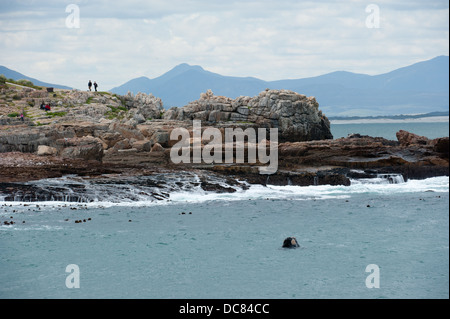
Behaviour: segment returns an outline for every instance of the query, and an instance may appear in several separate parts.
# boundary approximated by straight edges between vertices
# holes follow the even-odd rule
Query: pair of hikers
[[[44,102],[42,102],[40,106],[40,109],[42,109],[46,111],[50,111],[51,109],[50,105],[48,104],[44,104]]]
[[[89,90],[90,92],[93,85],[96,92],[97,90],[98,85],[95,80],[93,84],[92,84],[91,80],[89,80],[88,85]]]

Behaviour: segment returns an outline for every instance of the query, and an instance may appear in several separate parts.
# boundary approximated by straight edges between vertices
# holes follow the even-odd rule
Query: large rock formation
[[[211,124],[235,122],[241,124],[254,124],[258,127],[279,128],[279,140],[292,142],[313,140],[332,139],[333,137],[330,131],[330,122],[318,108],[318,104],[314,97],[309,97],[287,90],[267,90],[254,97],[239,97],[234,100],[223,96],[216,96],[210,91],[203,93],[199,99],[182,108],[171,108],[164,114],[164,119],[177,120],[200,120]]]
[[[8,115],[19,106],[9,107],[8,99],[15,91],[4,93],[8,106],[0,107],[0,181],[26,181],[32,179],[61,176],[65,174],[101,174],[107,172],[122,173],[130,169],[135,174],[144,174],[146,170],[172,169],[181,170],[208,169],[227,176],[234,176],[252,183],[284,185],[349,185],[349,175],[353,169],[399,173],[408,178],[422,178],[440,175],[448,175],[448,137],[431,140],[402,130],[397,134],[398,142],[355,134],[347,138],[332,140],[329,120],[318,110],[316,99],[285,90],[265,90],[255,97],[241,97],[234,99],[214,95],[209,91],[201,95],[200,99],[182,108],[172,108],[164,113],[161,100],[151,95],[142,94],[119,96],[104,92],[58,91],[53,94],[38,91],[18,93],[16,99],[9,98],[20,105],[27,104],[27,120],[23,122]],[[171,147],[178,141],[170,140],[171,132],[177,128],[185,128],[190,134],[190,153],[194,152],[193,120],[202,120],[202,130],[212,126],[223,132],[227,128],[279,128],[278,171],[270,176],[260,174],[258,168],[263,163],[215,163],[211,165],[203,163],[174,164],[170,157]],[[36,107],[42,100],[52,105],[52,113],[48,113]],[[204,149],[210,141],[203,140],[195,146]],[[246,155],[250,144],[245,143]],[[0,106],[3,97],[0,93]]]

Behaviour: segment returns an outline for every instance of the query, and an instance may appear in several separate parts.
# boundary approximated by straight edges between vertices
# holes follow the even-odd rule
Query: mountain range
[[[309,96],[315,96],[325,114],[336,116],[364,116],[406,114],[426,113],[438,111],[447,111],[449,107],[449,56],[439,56],[432,59],[407,66],[379,75],[371,75],[340,71],[330,73],[314,77],[288,80],[266,81],[252,77],[237,77],[225,76],[205,70],[200,66],[193,66],[185,63],[177,66],[163,75],[153,79],[146,77],[136,78],[110,90],[118,94],[125,94],[129,91],[136,93],[140,92],[152,94],[162,99],[166,109],[172,106],[183,106],[199,98],[201,93],[211,89],[215,94],[235,98],[242,95],[253,96],[266,89],[288,89]]]

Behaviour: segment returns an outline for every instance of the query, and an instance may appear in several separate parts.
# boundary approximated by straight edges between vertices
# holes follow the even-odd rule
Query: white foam
[[[258,185],[249,185],[248,190],[241,190],[231,193],[221,193],[204,191],[201,187],[194,187],[189,190],[180,189],[170,192],[168,199],[158,200],[149,200],[149,196],[136,196],[137,190],[130,186],[130,192],[134,193],[135,200],[120,199],[122,196],[112,195],[112,198],[98,198],[94,201],[86,203],[54,201],[38,202],[10,202],[0,201],[0,205],[22,206],[26,204],[33,208],[38,205],[42,208],[49,207],[70,207],[74,206],[91,208],[94,207],[110,207],[114,206],[133,207],[139,207],[176,204],[181,203],[198,203],[212,201],[261,200],[320,200],[349,198],[353,194],[360,194],[364,193],[373,194],[383,194],[410,193],[432,191],[440,193],[445,192],[449,193],[449,177],[436,177],[423,180],[410,180],[406,182],[402,182],[402,178],[396,177],[398,183],[390,183],[384,175],[373,179],[368,179],[352,180],[350,186],[332,186],[328,185],[310,186],[278,186],[270,185],[266,186]]]
[[[405,181],[403,175],[399,174],[376,174],[378,175],[374,178],[364,178],[351,180],[352,185],[365,184],[398,184],[405,183]]]
[[[170,199],[174,202],[186,202],[190,203],[203,202],[214,200],[246,200],[250,199],[305,200],[339,199],[351,197],[352,194],[370,193],[377,194],[384,194],[403,193],[432,191],[437,192],[449,192],[449,177],[437,177],[424,180],[411,180],[404,182],[402,177],[397,177],[397,183],[391,183],[385,178],[381,177],[376,179],[366,179],[370,183],[365,183],[354,180],[350,186],[332,186],[328,185],[314,186],[278,186],[270,185],[266,187],[261,185],[251,185],[248,190],[231,193],[191,192],[176,192],[170,195]]]

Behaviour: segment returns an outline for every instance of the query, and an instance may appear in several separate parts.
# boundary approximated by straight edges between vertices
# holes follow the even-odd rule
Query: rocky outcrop
[[[40,156],[56,156],[58,152],[56,148],[44,145],[39,145],[37,151],[37,155]]]
[[[219,174],[244,180],[249,183],[283,185],[350,185],[350,176],[355,176],[355,169],[362,176],[373,176],[374,172],[399,173],[406,178],[423,178],[449,174],[449,141],[448,137],[431,140],[405,131],[397,132],[398,142],[354,134],[346,138],[332,140],[329,120],[319,111],[316,99],[286,90],[267,90],[254,97],[241,97],[234,99],[215,95],[210,91],[201,95],[200,99],[182,108],[172,108],[164,113],[161,100],[151,95],[142,94],[118,96],[105,92],[85,92],[77,91],[49,93],[45,92],[22,92],[19,97],[32,104],[37,101],[50,99],[51,104],[65,111],[60,114],[46,115],[46,124],[39,123],[34,119],[19,125],[0,120],[0,181],[26,180],[72,174],[101,174],[111,170],[118,174],[133,168],[133,174],[139,174],[148,169],[192,170],[197,169],[213,171]],[[177,141],[169,139],[175,128],[185,128],[190,135],[190,151],[192,157],[194,142],[192,120],[202,120],[202,131],[210,127],[218,128],[222,135],[227,128],[279,128],[278,171],[270,176],[259,173],[260,162],[252,163],[190,163],[174,164],[170,157],[171,148]],[[202,140],[195,146],[204,150],[210,141]],[[248,159],[249,144],[245,143],[245,153]]]
[[[444,158],[449,159],[449,137],[441,137],[443,138],[438,138],[434,140],[433,139],[432,145],[433,143],[433,151],[440,154]]]
[[[400,145],[404,146],[415,145],[425,145],[429,143],[429,139],[423,136],[420,136],[413,133],[407,132],[409,131],[400,130],[400,131],[396,133],[396,136],[400,144]]]
[[[31,153],[36,151],[39,145],[44,145],[48,142],[44,134],[38,130],[33,130],[27,129],[20,131],[16,132],[4,131],[0,131],[0,153],[13,152],[20,152]]]
[[[439,154],[439,157],[449,159],[449,137],[444,137],[433,139],[429,139],[426,137],[417,135],[413,133],[407,131],[401,130],[396,133],[397,138],[400,144],[405,147],[421,148],[429,149],[438,154]]]
[[[130,93],[124,96],[121,96],[107,92],[94,92],[75,90],[58,90],[54,92],[48,92],[44,90],[39,90],[35,91],[0,87],[0,125],[19,125],[23,124],[36,125],[44,125],[70,121],[93,121],[98,122],[105,119],[116,120],[133,125],[139,124],[152,119],[160,119],[164,110],[162,100],[150,94],[139,93],[135,95]],[[17,118],[9,118],[11,114],[20,112],[26,111],[24,123]],[[48,104],[51,109],[49,113],[40,108],[41,104]]]
[[[129,92],[128,94],[124,96],[124,103],[129,110],[131,110],[130,116],[138,125],[146,121],[146,120],[159,119],[161,118],[164,112],[163,103],[161,99],[156,97],[151,94],[139,93],[135,95]]]
[[[40,138],[48,143],[44,148],[41,144],[37,147],[44,155],[35,157],[34,153],[0,153],[1,178],[12,180],[25,176],[29,179],[33,176],[37,177],[54,176],[55,172],[69,172],[69,168],[64,160],[73,160],[70,172],[77,172],[89,171],[91,175],[115,167],[120,173],[130,168],[136,168],[138,172],[149,168],[188,171],[196,169],[209,170],[222,175],[242,180],[251,184],[292,185],[306,186],[311,185],[350,185],[349,177],[366,178],[381,173],[394,173],[403,175],[404,179],[420,179],[449,174],[448,145],[448,137],[430,140],[425,144],[402,145],[400,142],[366,136],[355,136],[333,140],[280,143],[278,147],[278,171],[271,175],[261,175],[258,170],[259,164],[238,163],[206,165],[199,163],[173,164],[170,158],[170,146],[158,144],[155,134],[160,133],[164,127],[168,130],[172,127],[161,121],[158,126],[150,128],[146,125],[130,128],[129,137],[125,138],[107,130],[93,130],[93,136],[77,137],[73,128],[66,127],[66,131],[60,131],[58,135],[47,134]],[[21,154],[23,159],[16,165],[7,161],[18,156],[9,154]],[[50,143],[49,136],[57,137],[66,134],[74,137],[59,138]],[[87,162],[92,160],[104,164],[88,165]],[[55,157],[52,147],[58,151]],[[42,169],[46,166],[51,165],[51,169]],[[49,160],[51,164],[40,164]],[[2,156],[5,162],[2,167]],[[85,127],[82,131],[90,131]],[[16,175],[18,169],[21,175]]]
[[[292,142],[313,140],[332,139],[329,120],[320,112],[318,104],[314,97],[310,97],[286,90],[267,90],[252,98],[248,97],[239,97],[234,100],[223,96],[215,96],[210,90],[200,96],[199,100],[192,102],[182,108],[172,108],[165,113],[164,119],[177,120],[199,120],[211,124],[236,122],[242,124],[254,124],[258,127],[279,128],[279,142],[288,141]]]
[[[419,179],[435,176],[449,175],[448,151],[445,147],[446,138],[431,140],[427,139],[426,143],[420,142],[416,144],[402,143],[378,137],[360,136],[361,135],[334,140],[288,143],[281,144],[279,148],[280,165],[281,169],[309,168],[314,167],[335,167],[344,168],[347,173],[350,169],[369,170],[375,170],[379,172],[397,173],[402,174],[406,179],[410,178]],[[436,148],[436,144],[441,146]]]

